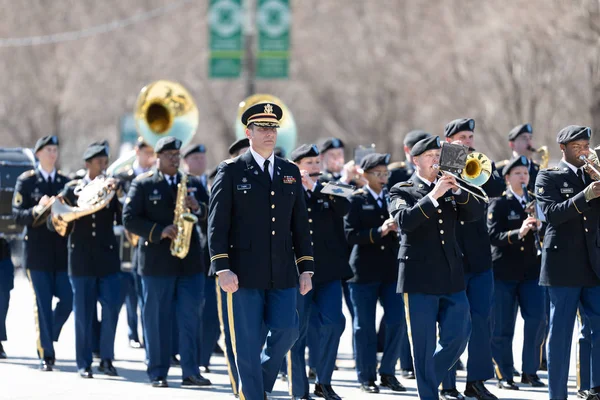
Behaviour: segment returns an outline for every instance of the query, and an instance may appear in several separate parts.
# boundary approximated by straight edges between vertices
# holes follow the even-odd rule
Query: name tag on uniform
[[[156,201],[161,200],[162,197],[161,194],[153,194],[149,196],[149,200],[152,201]]]
[[[454,196],[447,196],[449,197],[445,197],[444,200],[447,202],[454,201]]]
[[[243,190],[247,190],[251,189],[251,184],[239,184],[241,185],[237,185],[237,190],[239,191]]]
[[[322,203],[325,201],[323,199],[319,199],[318,198],[317,203]]]
[[[516,214],[514,210],[511,210],[510,214],[507,219],[510,220],[518,220],[520,219],[520,215]]]
[[[188,194],[191,193],[195,193],[198,189],[199,188],[193,187],[188,187],[187,190]]]
[[[573,188],[561,188],[560,190],[562,194],[568,193],[572,194],[574,190]]]
[[[362,205],[362,209],[365,210],[374,210],[375,208],[375,206],[371,204],[372,205],[367,204],[366,205]]]

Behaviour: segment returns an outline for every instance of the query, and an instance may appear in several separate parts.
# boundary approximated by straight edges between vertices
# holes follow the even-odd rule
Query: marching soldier
[[[7,340],[6,325],[6,319],[8,311],[10,298],[10,292],[14,287],[14,267],[11,258],[10,243],[5,239],[0,237],[0,359],[6,359],[7,355],[4,349],[2,342]]]
[[[212,188],[208,229],[212,271],[218,275],[219,285],[227,294],[228,315],[232,346],[239,371],[240,397],[250,400],[266,398],[266,393],[271,391],[283,359],[298,337],[298,320],[296,312],[296,295],[298,288],[303,296],[312,289],[313,258],[308,218],[299,168],[287,161],[273,155],[282,110],[277,104],[260,103],[248,108],[240,120],[247,127],[245,132],[251,143],[250,150],[240,156],[221,163]],[[269,332],[261,361],[260,349],[264,342],[263,324]]]
[[[119,224],[121,219],[121,206],[116,195],[106,207],[92,214],[80,218],[68,224],[49,218],[48,227],[60,233],[68,234],[68,270],[73,292],[73,309],[75,322],[76,361],[79,374],[82,378],[93,378],[91,366],[93,345],[93,319],[97,317],[97,301],[102,307],[99,341],[101,363],[98,370],[110,376],[118,376],[117,371],[112,363],[114,356],[114,342],[120,306],[121,279],[119,275],[120,265],[118,244],[113,230],[114,223]],[[79,191],[97,177],[102,176],[108,165],[108,148],[106,142],[90,144],[82,156],[85,162],[86,174],[83,179],[69,182],[62,192],[62,201],[71,206],[77,205]],[[112,180],[112,189],[116,190],[116,181]]]
[[[530,124],[522,124],[514,127],[508,134],[509,145],[512,151],[512,155],[513,159],[521,156],[525,156],[527,160],[530,179],[529,180],[528,190],[533,191],[535,186],[535,181],[541,166],[531,158],[535,150],[532,146],[533,131]],[[507,159],[496,163],[499,172],[501,172],[504,168],[511,161]]]
[[[318,322],[316,327],[318,338],[317,358],[314,365],[316,372],[315,395],[330,400],[337,400],[341,399],[332,388],[331,381],[336,359],[339,342],[345,327],[345,320],[342,310],[342,289],[341,280],[352,277],[352,272],[348,263],[348,249],[343,228],[343,218],[349,208],[349,203],[345,198],[321,193],[323,186],[318,180],[320,168],[320,159],[317,146],[304,144],[291,152],[291,159],[299,168],[302,179],[303,191],[306,201],[314,253],[316,274],[313,280],[314,288],[306,296],[297,295],[297,307],[300,323],[299,337],[290,351],[288,358],[288,376],[290,393],[294,398],[309,399],[309,384],[306,372],[305,359],[306,337],[312,310],[316,312]]]
[[[368,393],[379,393],[379,387],[375,384],[377,363],[376,352],[376,306],[378,299],[383,306],[386,329],[386,337],[383,356],[379,370],[380,384],[394,391],[407,391],[395,377],[395,366],[400,355],[401,341],[404,334],[405,320],[402,296],[396,293],[398,241],[396,224],[390,217],[388,210],[388,200],[385,189],[389,175],[387,167],[389,160],[389,154],[372,153],[363,158],[360,165],[363,178],[369,183],[350,196],[350,208],[344,223],[348,244],[353,246],[349,261],[355,276],[349,282],[350,295],[354,306],[354,347],[356,354],[356,369],[361,390]]]
[[[59,335],[73,308],[73,294],[67,271],[67,239],[48,229],[45,223],[49,213],[44,213],[44,209],[49,203],[51,198],[61,192],[69,179],[55,169],[58,153],[59,142],[57,136],[45,136],[37,141],[34,150],[35,154],[39,161],[39,166],[35,169],[24,173],[18,178],[13,198],[13,213],[18,224],[26,226],[24,257],[24,266],[33,289],[35,304],[34,316],[37,330],[37,349],[41,371],[51,371],[55,361],[54,341],[58,341]],[[53,310],[53,297],[60,299]]]
[[[324,183],[330,181],[338,181],[345,184],[351,184],[354,179],[358,174],[356,166],[353,160],[345,164],[344,149],[344,144],[339,138],[327,138],[322,143],[319,149],[323,166],[324,172],[320,179]]]
[[[417,170],[409,181],[397,184],[391,190],[391,213],[401,233],[401,245],[398,257],[400,263],[397,292],[404,293],[406,316],[411,339],[419,398],[425,400],[437,400],[439,385],[464,350],[471,330],[468,299],[466,295],[463,262],[455,233],[455,227],[459,221],[472,221],[483,217],[483,204],[477,201],[467,192],[458,188],[454,177],[448,174],[438,178],[439,169],[434,166],[439,163],[441,143],[438,136],[433,136],[417,142],[411,152]],[[439,323],[439,339],[436,346],[436,331]],[[455,389],[452,397],[463,398]]]
[[[465,392],[465,396],[474,397],[480,400],[496,400],[497,398],[485,388],[484,382],[494,376],[491,348],[493,292],[494,277],[492,269],[491,246],[483,210],[481,217],[472,222],[463,220],[457,225],[457,239],[463,254],[464,262],[464,277],[467,296],[469,300],[472,324],[472,332],[469,340],[468,349],[467,375]],[[446,142],[464,145],[472,149],[474,141],[475,120],[471,119],[457,119],[447,124],[445,128]],[[490,198],[497,197],[501,195],[505,187],[492,162],[491,168],[493,172],[488,181],[482,187]],[[442,384],[443,388],[441,394],[446,400],[454,398],[456,393],[456,364],[448,373]]]
[[[147,372],[153,387],[168,387],[167,378],[170,363],[174,309],[179,335],[179,349],[184,386],[206,386],[212,383],[200,375],[198,367],[198,341],[204,285],[204,265],[197,228],[192,229],[188,253],[182,258],[173,255],[171,249],[172,241],[177,239],[183,227],[178,227],[179,221],[174,221],[175,207],[183,207],[183,212],[188,209],[197,216],[198,220],[206,219],[208,196],[199,180],[194,177],[189,177],[183,204],[177,204],[182,176],[179,172],[181,140],[171,137],[163,137],[156,143],[157,167],[137,177],[133,182],[127,197],[123,218],[125,228],[140,237],[139,248],[139,272],[142,277],[142,284],[145,301],[143,312],[146,334],[146,347],[149,362]]]
[[[210,372],[209,366],[212,353],[217,346],[217,342],[219,338],[220,330],[218,314],[216,288],[215,276],[208,275],[208,269],[205,276],[204,298],[202,309],[202,320],[199,335],[199,366],[204,367],[205,372]],[[193,176],[199,177],[201,182],[208,193],[207,185],[206,164],[206,147],[201,144],[187,148],[183,153],[183,158],[186,171]],[[201,248],[205,265],[210,265],[210,257],[208,249],[207,220],[206,218],[199,223]]]
[[[512,340],[515,328],[514,309],[519,306],[524,321],[522,377],[521,382],[536,387],[546,386],[537,375],[545,328],[545,290],[538,285],[540,266],[540,260],[536,246],[534,232],[541,228],[541,222],[533,216],[528,216],[528,207],[535,207],[535,204],[527,204],[529,197],[522,187],[527,188],[529,177],[529,164],[525,155],[514,159],[504,167],[503,174],[507,182],[507,190],[503,196],[493,200],[489,208],[487,222],[491,240],[494,277],[495,315],[495,325],[492,346],[493,359],[496,365],[496,373],[499,379],[498,388],[513,390],[519,389],[513,380]]]
[[[562,129],[556,136],[563,156],[557,167],[543,170],[538,174],[536,182],[536,195],[548,224],[543,245],[540,285],[547,287],[550,303],[550,324],[547,348],[549,393],[550,399],[566,399],[569,362],[572,336],[577,309],[580,303],[589,322],[591,333],[600,331],[600,249],[597,245],[597,231],[600,214],[600,182],[592,180],[584,169],[585,163],[579,157],[588,155],[591,131],[588,127],[572,125]],[[594,349],[600,349],[600,336],[591,334],[591,389],[587,399],[596,399],[600,394],[600,354]]]
[[[137,308],[143,309],[143,295],[141,285],[141,277],[137,272],[137,267],[138,253],[136,243],[133,243],[132,236],[128,236],[127,240],[129,240],[133,250],[131,271],[124,271],[122,274],[123,279],[122,286],[122,297],[126,305],[128,329],[129,346],[133,348],[142,348],[139,338],[138,329],[138,319]],[[155,159],[154,152],[151,146],[146,143],[140,136],[135,144],[136,157],[131,168],[117,175],[123,191],[126,195],[127,194],[133,180],[138,176],[146,172],[154,165]],[[143,331],[143,319],[142,317],[142,333]]]
[[[392,163],[388,166],[391,173],[388,184],[388,188],[390,189],[397,183],[409,180],[414,173],[415,167],[410,154],[412,148],[417,142],[432,135],[422,130],[413,130],[406,135],[403,142],[406,161]]]

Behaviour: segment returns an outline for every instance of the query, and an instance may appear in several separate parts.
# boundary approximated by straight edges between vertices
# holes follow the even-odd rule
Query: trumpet
[[[491,162],[488,157],[482,153],[476,152],[471,152],[468,156],[464,167],[460,175],[460,176],[447,171],[441,170],[439,164],[434,164],[432,168],[439,169],[438,176],[450,175],[458,181],[462,183],[462,185],[457,183],[458,187],[474,196],[476,199],[480,199],[486,203],[489,203],[489,198],[484,190],[480,186],[486,183],[490,178],[492,171]]]
[[[587,170],[586,171],[594,181],[600,181],[600,163],[597,154],[591,150],[587,157],[584,155],[580,155],[579,158],[581,160],[585,163],[583,168]]]

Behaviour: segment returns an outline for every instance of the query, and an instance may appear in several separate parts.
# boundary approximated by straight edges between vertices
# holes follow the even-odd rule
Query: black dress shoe
[[[116,369],[112,364],[112,360],[102,360],[98,368],[98,372],[102,372],[106,375],[111,376],[118,376],[118,373]]]
[[[224,354],[224,352],[222,348],[220,347],[218,343],[216,343],[214,348],[213,350],[213,354],[222,355]]]
[[[316,372],[314,368],[310,367],[309,370],[308,375],[308,379],[311,380],[315,380],[316,378]]]
[[[211,371],[209,367],[210,366],[202,366],[200,367],[202,371],[202,372],[207,373],[211,373]]]
[[[403,369],[402,368],[401,373],[402,378],[407,379],[415,379],[415,375],[413,370],[407,370]]]
[[[168,387],[168,384],[166,379],[162,377],[159,377],[152,380],[152,387],[160,388],[164,388]]]
[[[464,396],[455,388],[453,389],[444,389],[440,391],[439,398],[441,400],[465,400]]]
[[[512,379],[510,380],[499,380],[497,384],[497,387],[501,389],[510,390],[519,390],[519,388]]]
[[[191,376],[183,379],[182,382],[182,386],[208,386],[212,385],[211,381],[209,379],[205,378],[200,375],[196,376]]]
[[[81,378],[85,378],[88,379],[93,378],[92,370],[91,367],[88,367],[84,369],[80,369],[78,372]]]
[[[54,366],[56,361],[56,358],[54,357],[48,357],[47,359],[49,364],[52,366]]]
[[[587,399],[588,395],[589,395],[589,391],[587,390],[578,390],[577,395],[578,398],[583,399]]]
[[[477,381],[473,382],[467,382],[466,387],[464,394],[467,397],[472,397],[478,400],[498,400],[498,398],[490,392],[487,389],[482,381]]]
[[[380,380],[380,386],[383,386],[397,392],[405,392],[406,388],[400,383],[394,375],[381,375]]]
[[[517,369],[513,367],[513,372],[512,372],[514,377],[519,377],[520,375],[520,373],[516,370]]]
[[[368,393],[379,393],[379,388],[375,383],[374,381],[368,381],[370,382],[365,382],[360,384],[361,391]]]
[[[171,358],[170,365],[173,366],[180,366],[180,361],[176,355],[173,355]]]
[[[547,361],[546,360],[542,360],[542,361],[539,368],[540,371],[547,371],[548,369],[547,365]]]
[[[5,352],[2,344],[0,341],[0,359],[5,359],[7,358],[7,354]]]
[[[330,384],[326,385],[324,384],[320,384],[316,383],[315,386],[314,394],[319,397],[325,398],[327,400],[341,400],[341,398],[335,392]]]
[[[526,384],[528,384],[533,387],[544,387],[546,386],[540,379],[537,375],[538,374],[527,374],[523,373],[521,379],[521,383]]]
[[[51,359],[50,358],[46,358],[43,360],[41,360],[40,365],[40,370],[42,371],[49,372],[53,371],[52,365],[50,362]]]
[[[140,349],[143,348],[142,344],[137,340],[129,340],[129,347],[136,349]]]
[[[461,360],[460,359],[456,362],[455,366],[457,371],[464,371],[465,369],[465,367]]]
[[[288,377],[287,373],[283,372],[280,372],[279,375],[279,379],[283,382],[288,382]]]
[[[595,392],[593,388],[592,390],[587,391],[588,395],[586,399],[587,400],[599,400],[600,398],[600,393]]]

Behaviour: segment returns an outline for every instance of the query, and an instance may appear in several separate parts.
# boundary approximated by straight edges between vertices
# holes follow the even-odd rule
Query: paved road
[[[115,365],[121,376],[116,378],[106,377],[99,373],[91,380],[80,379],[76,373],[74,341],[74,328],[72,315],[66,324],[60,340],[56,345],[56,353],[59,359],[53,373],[37,371],[38,362],[36,352],[32,297],[30,285],[22,275],[15,278],[15,288],[12,295],[7,324],[9,341],[5,343],[5,349],[9,356],[8,360],[0,360],[0,399],[134,399],[234,399],[230,390],[223,357],[212,357],[211,373],[205,375],[214,383],[210,389],[180,388],[181,372],[179,368],[171,368],[169,378],[170,389],[153,389],[148,383],[143,362],[143,350],[132,349],[128,347],[126,320],[124,308],[119,322],[115,347],[116,360]],[[351,328],[348,322],[342,341],[338,363],[340,370],[334,373],[334,388],[345,399],[383,399],[417,398],[415,380],[401,380],[409,391],[404,394],[395,394],[383,389],[380,395],[365,395],[357,389],[356,378],[351,357]],[[547,399],[546,389],[541,390],[523,387],[517,392],[499,391],[491,380],[487,387],[502,399]],[[288,399],[286,383],[278,381],[271,395],[272,399]],[[514,348],[516,367],[520,367],[520,354],[522,335],[517,331]],[[573,354],[571,365],[570,396],[575,397],[575,358]],[[459,373],[459,390],[464,389],[464,373]],[[546,382],[546,373],[540,373],[540,377]],[[522,321],[518,320],[518,328],[522,330]]]

